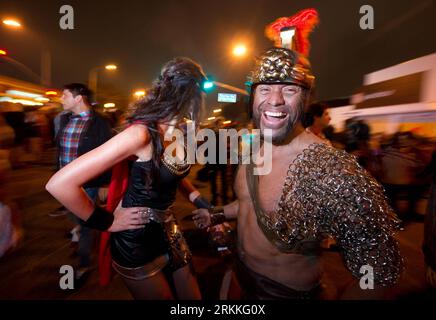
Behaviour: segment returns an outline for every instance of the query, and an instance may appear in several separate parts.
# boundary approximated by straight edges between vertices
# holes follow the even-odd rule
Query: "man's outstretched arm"
[[[216,207],[211,210],[205,209],[198,209],[193,211],[194,216],[193,217],[194,222],[197,227],[201,229],[224,222],[226,220],[236,219],[238,214],[239,208],[239,200],[236,200],[222,207]]]

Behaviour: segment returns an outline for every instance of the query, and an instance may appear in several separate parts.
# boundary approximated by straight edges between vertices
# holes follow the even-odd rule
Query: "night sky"
[[[201,63],[206,72],[219,81],[242,88],[255,55],[273,45],[264,35],[264,27],[279,17],[292,15],[304,8],[314,7],[319,11],[320,23],[310,37],[311,45],[310,59],[317,79],[317,96],[320,100],[348,96],[361,85],[364,74],[436,51],[436,5],[434,0],[402,1],[334,0],[313,1],[291,0],[227,0],[213,1],[209,0],[111,1],[56,1],[46,0],[34,1],[0,0],[0,17],[12,16],[20,19],[25,28],[19,32],[0,26],[0,48],[7,48],[9,55],[39,73],[39,60],[42,46],[48,47],[52,54],[52,85],[59,87],[68,82],[87,82],[88,73],[91,68],[113,62],[120,66],[116,73],[100,73],[99,86],[108,86],[118,93],[127,95],[137,88],[146,87],[157,75],[162,64],[174,56],[187,56]],[[361,30],[359,26],[360,15],[359,8],[366,4],[372,5],[375,12],[375,30]],[[59,26],[60,15],[59,8],[64,4],[72,5],[75,15],[75,30],[61,30]],[[238,60],[230,55],[232,44],[238,41],[248,43],[250,51],[247,57]],[[26,79],[25,75],[5,63],[0,63],[0,74]]]

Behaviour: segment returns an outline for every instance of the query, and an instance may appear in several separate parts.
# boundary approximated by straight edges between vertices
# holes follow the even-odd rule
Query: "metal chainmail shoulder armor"
[[[289,167],[277,210],[271,214],[266,214],[261,210],[256,210],[258,224],[268,238],[283,252],[311,253],[315,247],[319,247],[319,241],[326,235],[333,236],[337,241],[348,268],[355,277],[361,278],[361,267],[366,265],[372,267],[374,272],[374,284],[389,285],[395,283],[402,272],[403,262],[397,242],[393,236],[393,232],[400,222],[388,204],[382,188],[357,162],[353,156],[345,152],[323,144],[315,143],[304,150]]]

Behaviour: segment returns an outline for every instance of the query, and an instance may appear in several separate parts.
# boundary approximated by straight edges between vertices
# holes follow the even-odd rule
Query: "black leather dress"
[[[163,224],[152,220],[144,226],[144,228],[113,233],[111,236],[111,247],[112,259],[121,266],[128,268],[135,268],[143,266],[160,256],[170,253],[170,245],[168,237]],[[165,165],[161,164],[157,178],[153,178],[149,187],[146,187],[146,176],[153,166],[151,160],[143,162],[136,161],[131,164],[130,175],[128,187],[122,202],[122,207],[147,207],[160,210],[165,210],[169,208],[175,200],[178,184],[189,172],[189,170],[182,175],[177,175],[170,171]]]

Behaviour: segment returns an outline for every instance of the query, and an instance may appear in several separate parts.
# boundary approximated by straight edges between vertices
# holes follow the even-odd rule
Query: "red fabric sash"
[[[121,200],[127,188],[129,175],[128,161],[126,160],[115,165],[112,170],[112,176],[108,191],[107,201],[107,205],[106,209],[113,214],[118,204]],[[112,270],[111,265],[112,261],[110,247],[110,232],[106,231],[101,233],[99,253],[99,272],[100,276],[99,281],[100,285],[105,286],[109,284],[112,278]]]

